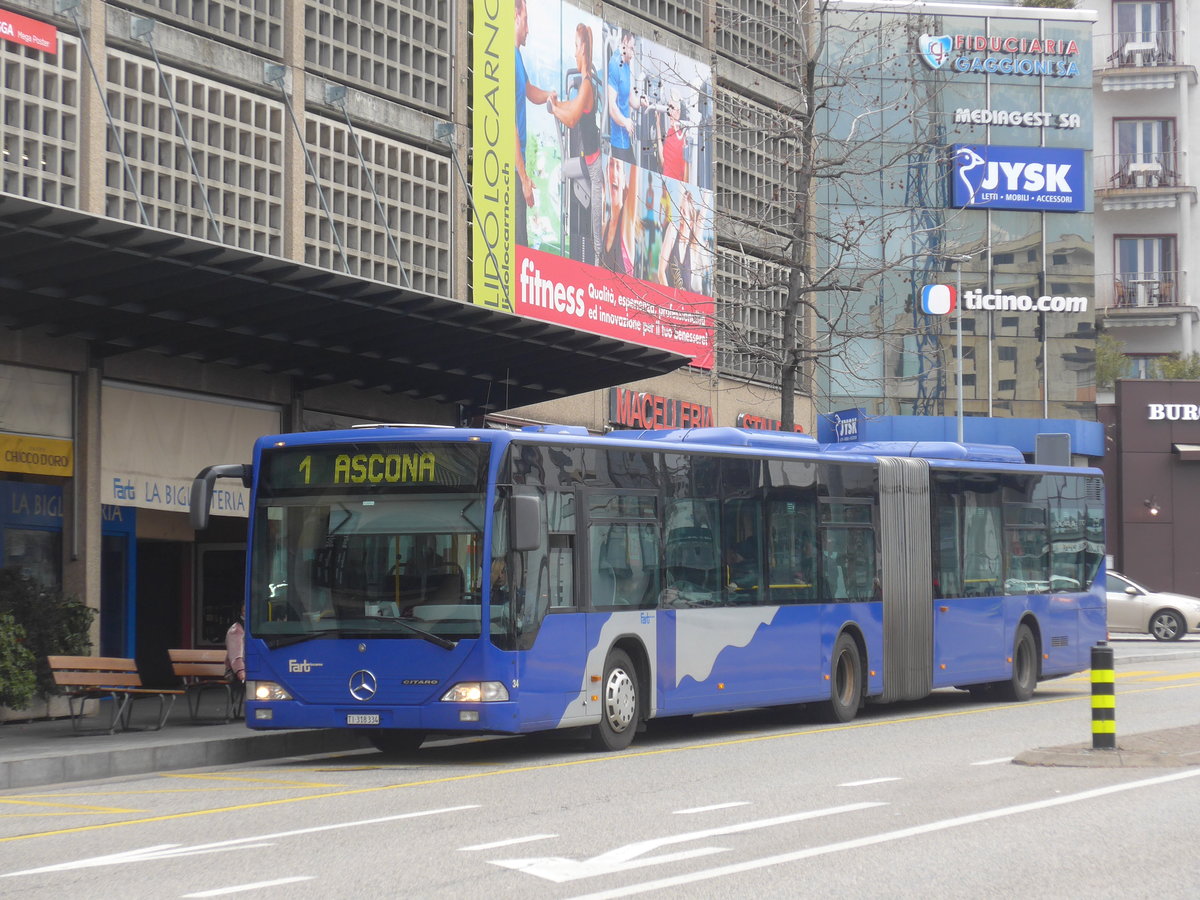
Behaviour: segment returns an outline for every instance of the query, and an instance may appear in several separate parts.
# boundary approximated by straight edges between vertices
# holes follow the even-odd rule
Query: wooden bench
[[[120,658],[69,656],[49,656],[47,660],[56,685],[65,689],[74,730],[79,731],[87,699],[111,699],[113,703],[111,720],[107,729],[109,734],[129,728],[133,700],[146,698],[158,698],[160,706],[155,730],[161,729],[168,718],[176,696],[183,694],[182,690],[144,688],[134,659]]]
[[[226,670],[226,651],[218,649],[169,649],[169,655],[174,674],[182,680],[191,718],[194,722],[199,718],[200,702],[203,692],[216,690],[225,694],[224,722],[228,723],[240,714],[244,686]]]

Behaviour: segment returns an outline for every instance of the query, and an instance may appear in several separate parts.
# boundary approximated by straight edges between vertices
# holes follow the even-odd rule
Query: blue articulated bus
[[[365,426],[345,430],[262,437],[255,445],[252,464],[211,466],[193,484],[193,521],[203,528],[216,479],[237,476],[252,488],[246,599],[247,724],[254,729],[360,728],[384,751],[412,750],[433,733],[520,733],[577,728],[598,749],[620,750],[653,718],[787,704],[812,704],[830,721],[848,722],[865,703],[919,699],[936,689],[958,687],[980,696],[1028,700],[1039,680],[1085,670],[1093,643],[1105,639],[1103,485],[1098,469],[1030,466],[1014,448],[949,443],[819,444],[808,436],[719,427],[591,435],[579,428],[538,426],[517,432],[428,426]]]

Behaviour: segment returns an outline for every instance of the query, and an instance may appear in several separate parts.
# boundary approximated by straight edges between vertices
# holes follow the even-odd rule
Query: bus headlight
[[[280,685],[274,682],[266,681],[248,681],[246,687],[246,694],[249,699],[257,701],[270,701],[293,700],[292,695]]]
[[[441,698],[443,702],[492,702],[509,700],[509,695],[505,686],[500,682],[466,682],[457,684],[453,687]]]

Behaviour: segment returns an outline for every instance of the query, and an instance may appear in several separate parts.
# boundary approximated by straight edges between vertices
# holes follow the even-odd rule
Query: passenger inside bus
[[[718,557],[716,541],[710,529],[701,527],[683,527],[674,529],[668,535],[665,556],[666,560],[665,587],[660,598],[663,605],[672,606],[707,606],[715,603],[718,586]]]
[[[757,560],[757,544],[751,537],[729,546],[726,556],[727,586],[736,591],[754,591],[761,581]]]

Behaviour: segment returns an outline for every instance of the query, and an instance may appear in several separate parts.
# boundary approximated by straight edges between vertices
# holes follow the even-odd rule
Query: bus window
[[[1052,484],[1049,493],[1051,587],[1053,591],[1081,591],[1087,582],[1085,541],[1086,513],[1081,492],[1083,484],[1080,479],[1068,476],[1055,476],[1046,480]]]
[[[724,542],[723,565],[724,603],[731,605],[743,605],[757,603],[761,601],[763,581],[760,510],[762,504],[756,499],[743,500],[727,500],[724,507],[724,519],[723,536]]]
[[[653,523],[622,523],[593,524],[590,528],[590,557],[592,561],[591,586],[592,606],[597,609],[652,608],[657,605],[659,590],[659,558],[657,529]]]
[[[769,551],[769,581],[772,603],[810,602],[816,599],[818,557],[815,538],[817,531],[815,510],[811,504],[789,500],[768,502],[767,509]]]
[[[823,563],[825,598],[831,600],[857,601],[878,599],[879,585],[876,568],[876,558],[874,530],[866,528],[834,526],[823,530]]]
[[[1050,559],[1046,525],[1046,508],[1032,504],[1006,504],[1004,508],[1005,534],[1005,543],[1008,554],[1008,564],[1004,589],[1007,594],[1042,593],[1050,591]]]
[[[822,523],[822,570],[824,598],[830,600],[867,600],[876,598],[880,591],[876,563],[875,531],[873,525],[873,505],[869,500],[822,500],[820,508]]]
[[[716,500],[668,501],[665,516],[665,530],[663,591],[660,600],[664,607],[711,606],[718,600],[720,585],[720,557],[717,524],[719,520]]]
[[[976,473],[966,477],[959,473],[938,474],[932,499],[937,530],[934,539],[935,567],[935,596],[946,597],[995,596],[1001,591],[1001,563],[1002,557],[999,479],[995,476]]]

